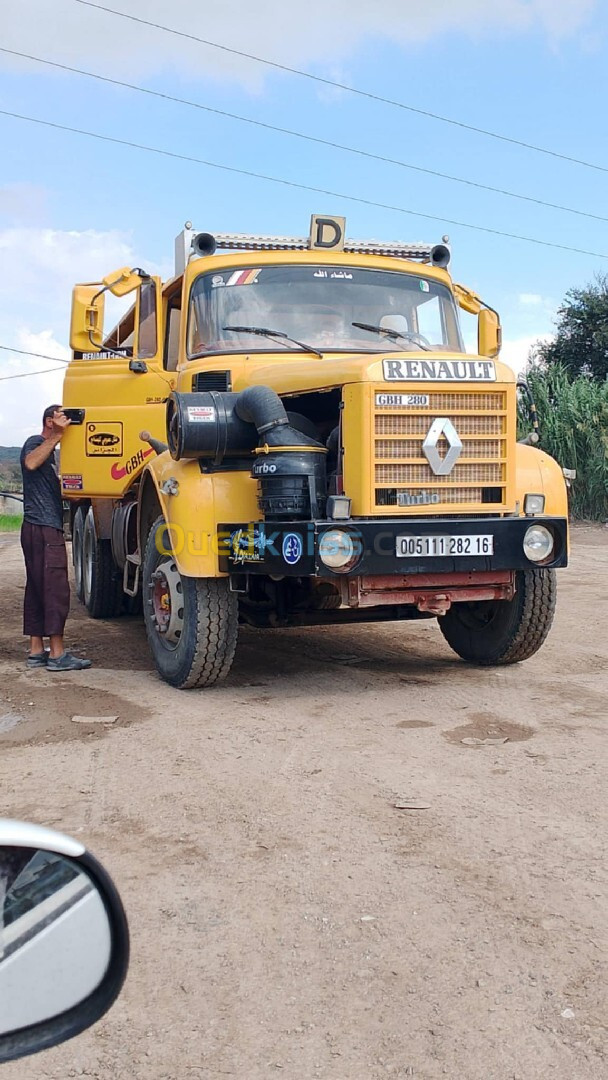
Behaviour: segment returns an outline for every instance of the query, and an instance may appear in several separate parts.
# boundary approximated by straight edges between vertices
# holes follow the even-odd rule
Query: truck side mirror
[[[147,275],[144,275],[142,271],[132,270],[127,266],[112,272],[102,279],[103,287],[107,289],[115,296],[120,297],[124,296],[138,288],[142,284],[142,280],[147,280]]]
[[[101,864],[77,840],[32,824],[2,819],[0,823],[0,1055],[0,1064],[46,1049],[79,1034],[103,1016],[119,994],[127,972],[129,959],[129,936],[125,912],[115,886]]]
[[[478,351],[479,355],[494,358],[499,354],[502,342],[502,331],[498,314],[490,308],[484,308],[479,312],[478,319]]]
[[[88,352],[96,347],[100,348],[103,341],[103,331],[105,299],[98,283],[91,285],[76,285],[72,294],[72,301],[70,331],[70,348],[76,352]]]

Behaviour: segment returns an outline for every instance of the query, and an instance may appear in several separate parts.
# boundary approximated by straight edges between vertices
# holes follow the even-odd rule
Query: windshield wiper
[[[271,338],[278,338],[292,343],[298,346],[303,350],[314,354],[323,359],[323,353],[315,348],[289,336],[283,332],[261,327],[247,326],[236,326],[230,325],[222,327],[224,331],[230,331],[255,334]]]
[[[376,325],[359,322],[354,322],[350,325],[364,330],[384,335],[393,340],[401,339],[413,342],[425,351],[433,351],[431,346],[425,342],[421,335],[415,332],[406,331],[402,332]]]

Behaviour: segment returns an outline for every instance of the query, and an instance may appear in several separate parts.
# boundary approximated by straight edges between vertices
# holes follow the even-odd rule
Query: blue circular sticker
[[[295,533],[289,533],[284,536],[282,546],[282,553],[285,560],[289,565],[293,565],[297,564],[301,557],[303,552],[303,545],[301,537]]]

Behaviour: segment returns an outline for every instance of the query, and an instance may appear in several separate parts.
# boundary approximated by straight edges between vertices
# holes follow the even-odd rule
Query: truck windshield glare
[[[212,352],[269,351],[269,345],[245,327],[279,327],[286,336],[303,341],[314,348],[336,351],[376,352],[380,349],[418,352],[422,349],[437,351],[463,352],[463,347],[454,300],[448,288],[432,279],[408,273],[380,271],[358,267],[293,265],[253,266],[202,274],[195,280],[191,293],[188,329],[188,355],[193,357]],[[387,331],[380,342],[354,322],[376,326]],[[237,325],[244,328],[241,333],[226,333],[225,327]]]

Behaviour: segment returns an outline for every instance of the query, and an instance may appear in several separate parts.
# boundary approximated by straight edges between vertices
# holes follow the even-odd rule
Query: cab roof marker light
[[[219,233],[214,235],[217,248],[235,250],[311,250],[309,239],[285,236],[269,236],[250,234],[231,234]],[[407,258],[429,263],[432,261],[433,252],[443,246],[420,243],[386,242],[372,240],[345,239],[344,252],[374,254]],[[176,239],[176,263],[178,253],[182,264],[186,253],[190,259],[200,253],[192,250],[192,243],[197,234],[194,229],[189,228],[182,231]]]
[[[311,250],[308,238],[237,234],[215,234],[217,248],[241,250]],[[436,245],[417,243],[409,244],[401,242],[384,242],[372,240],[367,241],[347,238],[344,243],[344,251],[354,253],[367,253],[401,257],[430,262],[433,250]],[[331,248],[327,251],[331,255]]]
[[[258,234],[220,233],[216,235],[196,232],[191,221],[186,221],[184,227],[175,240],[175,276],[182,274],[190,261],[199,257],[209,256],[217,249],[236,251],[318,251],[326,255],[335,252],[370,254],[379,256],[403,258],[429,264],[436,268],[447,269],[451,258],[451,249],[448,236],[443,236],[440,244],[408,243],[397,241],[386,242],[375,240],[344,239],[345,219],[311,215],[311,231],[308,237],[275,236]],[[324,231],[329,228],[332,234],[329,239]]]

